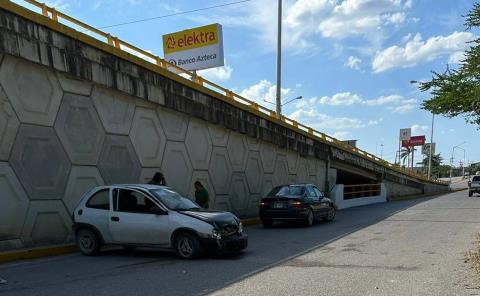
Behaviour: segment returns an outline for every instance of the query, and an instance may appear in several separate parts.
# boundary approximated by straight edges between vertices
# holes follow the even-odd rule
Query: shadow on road
[[[224,287],[262,271],[316,249],[385,219],[398,212],[431,199],[426,198],[365,206],[339,211],[336,220],[330,223],[318,223],[309,228],[296,225],[282,224],[267,229],[257,226],[246,228],[249,238],[249,248],[239,256],[218,258],[207,257],[193,261],[178,260],[172,253],[141,249],[130,251],[123,249],[110,249],[95,257],[86,257],[79,255],[74,255],[43,259],[14,264],[0,265],[0,275],[9,281],[9,285],[0,287],[0,295],[31,295],[33,290],[38,295],[62,295],[68,291],[68,295],[77,295],[96,294],[100,287],[103,295],[192,295],[204,295]]]

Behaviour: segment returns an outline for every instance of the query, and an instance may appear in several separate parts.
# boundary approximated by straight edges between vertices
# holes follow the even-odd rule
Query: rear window
[[[480,181],[480,176],[474,176],[472,179],[473,183],[474,182]]]
[[[304,194],[305,190],[305,186],[293,185],[289,185],[291,186],[278,186],[272,189],[268,195],[269,196],[300,196]]]
[[[89,208],[93,208],[97,209],[108,210],[110,209],[109,198],[109,190],[107,189],[103,189],[94,194],[88,201],[86,205]]]

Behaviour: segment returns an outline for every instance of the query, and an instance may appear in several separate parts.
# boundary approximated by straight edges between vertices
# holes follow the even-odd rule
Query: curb
[[[50,256],[60,255],[65,254],[72,253],[77,251],[77,246],[70,244],[66,245],[52,246],[33,248],[9,251],[5,252],[0,252],[0,263],[29,259],[33,259]]]
[[[29,259],[34,259],[51,256],[55,256],[67,254],[77,252],[77,247],[73,244],[69,244],[67,245],[63,245],[40,247],[8,251],[4,252],[0,252],[0,263],[4,263],[13,261]],[[261,222],[259,218],[252,218],[248,219],[242,219],[242,223],[246,226],[251,226],[260,224]]]

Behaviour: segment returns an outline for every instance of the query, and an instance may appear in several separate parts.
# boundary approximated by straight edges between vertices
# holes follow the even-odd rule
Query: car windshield
[[[480,176],[474,176],[472,179],[473,182],[477,182],[480,181]]]
[[[287,186],[280,186],[273,188],[269,194],[267,195],[272,196],[280,196],[278,197],[285,196],[299,196],[303,195],[305,191],[305,187],[304,186],[296,185],[289,185]]]
[[[200,207],[195,203],[187,198],[183,197],[179,194],[169,189],[162,188],[164,189],[154,189],[150,191],[158,201],[162,203],[170,209],[175,210],[186,210],[199,209]]]

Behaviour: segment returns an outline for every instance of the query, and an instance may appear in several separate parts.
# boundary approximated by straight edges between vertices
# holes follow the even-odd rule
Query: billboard
[[[435,153],[435,143],[431,144],[433,143],[427,143],[422,146],[422,154],[424,155],[428,155],[426,156],[430,155],[430,146],[433,146],[431,147],[432,151],[432,155],[436,154]]]
[[[425,135],[421,135],[423,136],[411,136],[409,140],[403,140],[402,143],[402,147],[408,147],[421,146],[425,144],[426,138],[425,140]]]
[[[205,26],[189,29],[183,31],[167,34],[162,37],[163,41],[164,59],[169,62],[177,66],[187,70],[198,70],[222,66],[224,65],[223,40],[221,24],[212,24]]]
[[[411,128],[403,128],[405,129],[400,129],[400,138],[399,136],[400,141],[405,141],[410,140],[411,134]]]

